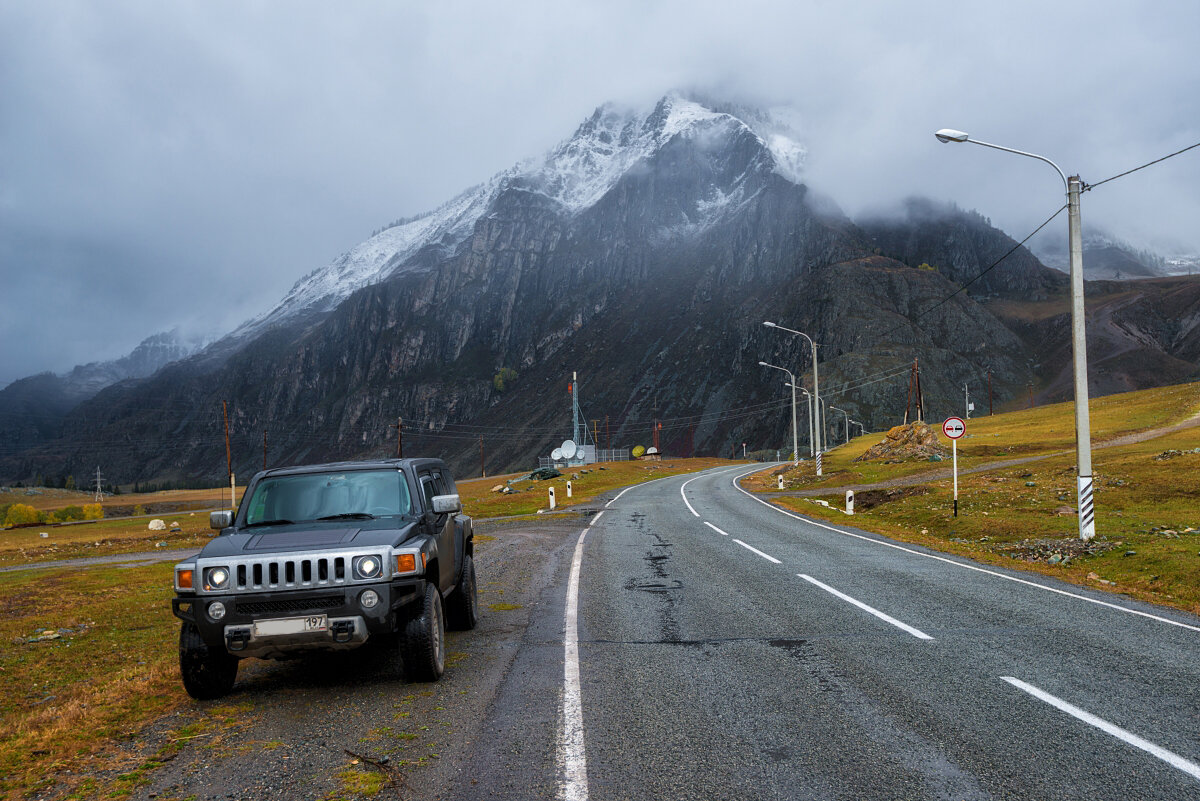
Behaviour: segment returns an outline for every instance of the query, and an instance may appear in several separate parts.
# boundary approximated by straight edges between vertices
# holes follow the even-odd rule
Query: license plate
[[[315,615],[306,617],[265,620],[257,621],[254,625],[254,636],[273,636],[325,631],[328,631],[328,620],[327,615]]]

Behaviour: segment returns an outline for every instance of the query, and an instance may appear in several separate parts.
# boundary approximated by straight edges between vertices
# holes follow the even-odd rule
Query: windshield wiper
[[[347,513],[343,513],[320,517],[316,520],[322,521],[344,519],[376,519],[376,516],[365,512],[349,512]]]
[[[293,521],[285,519],[277,519],[275,520],[258,521],[256,522],[247,524],[246,528],[253,527],[292,524]]]

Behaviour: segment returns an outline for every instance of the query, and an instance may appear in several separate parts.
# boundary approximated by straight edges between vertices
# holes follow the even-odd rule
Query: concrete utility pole
[[[263,432],[263,470],[265,471],[267,468],[267,431],[264,427]]]
[[[964,411],[965,419],[970,419],[971,404],[970,404],[968,384],[964,383]]]
[[[231,494],[231,509],[236,507],[236,492],[231,461],[231,451],[227,410],[227,401],[222,401],[225,439],[227,454],[227,473]]]
[[[1078,521],[1080,539],[1089,540],[1095,536],[1090,431],[1089,400],[1086,345],[1084,285],[1080,209],[1080,194],[1083,190],[1083,183],[1078,175],[1068,177],[1058,165],[1046,157],[1031,153],[972,139],[967,133],[951,129],[941,129],[934,134],[940,142],[970,142],[982,146],[1036,159],[1052,166],[1063,181],[1067,199],[1071,290],[1073,366],[1077,462]],[[1032,386],[1030,384],[1030,404],[1032,408]]]
[[[484,459],[484,450],[483,439],[482,434],[479,438],[480,461],[481,467],[481,476],[486,478],[486,473]]]
[[[988,373],[988,382],[989,412],[989,416],[993,416],[993,400],[992,377],[992,372],[989,368]]]

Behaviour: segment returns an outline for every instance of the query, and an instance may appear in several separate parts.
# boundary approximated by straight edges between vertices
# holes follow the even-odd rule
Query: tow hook
[[[353,620],[341,620],[335,621],[331,624],[331,629],[333,640],[338,643],[350,642],[356,628]]]
[[[229,651],[234,652],[243,650],[249,642],[251,638],[251,630],[248,626],[244,628],[231,629],[226,632],[226,644]]]

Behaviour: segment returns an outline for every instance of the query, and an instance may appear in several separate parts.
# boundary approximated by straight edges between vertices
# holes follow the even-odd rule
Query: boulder
[[[148,525],[148,529],[152,531],[165,531],[167,528],[165,521],[161,519],[152,519]]]
[[[935,429],[923,422],[915,421],[905,425],[895,426],[886,433],[884,440],[871,447],[853,461],[883,460],[892,461],[915,460],[940,460],[948,453],[947,449],[939,443]]]

